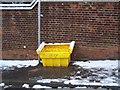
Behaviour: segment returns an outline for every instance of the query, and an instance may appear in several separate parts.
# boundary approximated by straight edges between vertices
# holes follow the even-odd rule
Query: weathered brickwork
[[[118,59],[118,58],[119,49],[118,51],[119,44],[119,3],[117,2],[87,2],[42,2],[41,5],[41,43],[42,41],[49,42],[69,42],[73,40],[76,41],[75,48],[72,55],[72,60],[89,59]],[[38,27],[37,12],[37,6],[32,10],[5,10],[2,12],[3,20],[3,27],[2,25],[3,31],[2,30],[3,39],[3,59],[37,59],[37,56],[35,51],[37,48],[37,31]]]

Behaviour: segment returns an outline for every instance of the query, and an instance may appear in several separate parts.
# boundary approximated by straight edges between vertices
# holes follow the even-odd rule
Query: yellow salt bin
[[[43,66],[46,66],[59,67],[63,66],[66,67],[69,65],[70,60],[70,56],[72,52],[74,47],[75,41],[73,41],[69,43],[48,43],[42,42],[39,47],[36,51],[39,56],[42,60]]]

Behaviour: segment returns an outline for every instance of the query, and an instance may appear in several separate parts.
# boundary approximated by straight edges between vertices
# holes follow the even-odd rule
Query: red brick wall
[[[37,56],[35,52],[35,51],[37,48],[37,31],[38,27],[37,22],[37,6],[32,10],[4,10],[3,13],[3,27],[2,25],[3,29],[2,31],[3,33],[3,48],[2,46],[3,50],[3,59],[33,59],[37,58]],[[26,46],[26,48],[23,47]]]
[[[87,2],[89,3],[81,2],[48,2],[50,3],[45,2],[41,4],[41,43],[42,41],[49,42],[69,42],[73,40],[76,41],[75,48],[72,55],[72,60],[89,59],[118,59],[118,55],[119,51],[118,49],[119,39],[118,35],[119,33],[119,3],[117,2]],[[15,10],[3,11],[3,58],[6,59],[36,59],[37,57],[35,51],[37,48],[37,28],[38,30],[37,21],[37,6],[32,10]],[[26,48],[25,49],[22,47],[26,46]]]

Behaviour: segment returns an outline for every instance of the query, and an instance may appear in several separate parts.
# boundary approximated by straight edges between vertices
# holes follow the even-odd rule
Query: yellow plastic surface
[[[70,44],[48,44],[47,46],[46,44],[40,52],[38,49],[37,53],[40,57],[42,60],[43,66],[53,66],[58,67],[62,66],[67,67],[69,64],[70,59],[70,55],[72,52],[72,50],[70,48]]]

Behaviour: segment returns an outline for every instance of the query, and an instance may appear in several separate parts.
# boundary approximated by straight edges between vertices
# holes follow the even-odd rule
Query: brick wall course
[[[117,2],[64,2],[42,2],[41,5],[41,43],[42,41],[49,42],[69,42],[73,40],[76,41],[75,48],[72,55],[72,60],[89,59],[118,59],[118,55],[119,49],[118,51],[119,41],[119,3]],[[3,40],[3,59],[10,59],[8,58],[17,59],[37,59],[37,55],[35,55],[35,51],[37,48],[37,31],[38,27],[37,20],[37,6],[32,10],[16,10],[10,11],[4,10],[2,15],[3,17],[3,27],[2,25],[3,31],[2,30]],[[20,57],[20,53],[21,55],[23,50],[25,55],[29,53],[29,56]],[[15,50],[18,52],[16,56],[13,55]],[[6,56],[8,52],[12,54],[7,56]],[[31,50],[30,54],[27,50]],[[23,49],[24,46],[26,46],[26,49]]]

